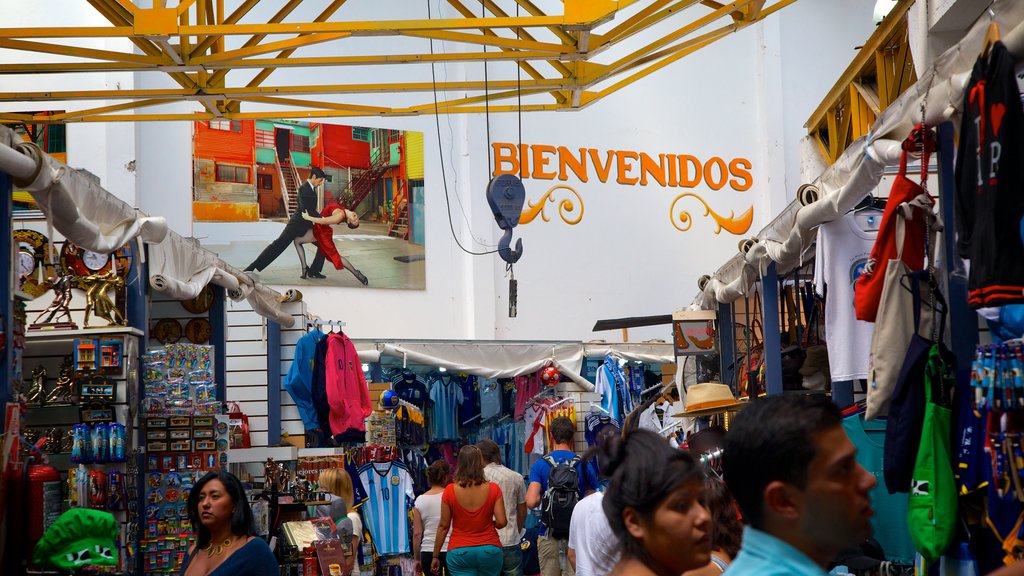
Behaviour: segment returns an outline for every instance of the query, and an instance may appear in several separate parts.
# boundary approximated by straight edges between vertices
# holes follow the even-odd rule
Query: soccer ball
[[[558,369],[553,366],[547,366],[540,371],[540,380],[547,386],[556,386],[560,381],[560,373]]]
[[[385,390],[382,394],[380,400],[381,406],[385,408],[394,408],[398,407],[399,403],[399,396],[392,390]]]

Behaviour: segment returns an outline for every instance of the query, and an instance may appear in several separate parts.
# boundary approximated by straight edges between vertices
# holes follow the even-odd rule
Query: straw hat
[[[735,397],[728,386],[717,382],[709,382],[692,385],[687,389],[685,408],[681,413],[672,414],[676,417],[690,417],[705,416],[737,409],[742,405]]]

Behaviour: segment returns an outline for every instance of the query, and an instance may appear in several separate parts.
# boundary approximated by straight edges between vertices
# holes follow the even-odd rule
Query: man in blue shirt
[[[756,399],[735,418],[726,438],[723,459],[724,478],[741,509],[746,523],[741,551],[726,571],[729,575],[824,575],[838,552],[857,545],[871,535],[872,508],[869,493],[877,483],[874,476],[857,463],[855,447],[842,428],[839,409],[824,396],[777,395]]]
[[[548,457],[557,464],[578,457],[572,448],[575,435],[575,428],[572,421],[565,417],[558,417],[551,421],[549,428],[553,443],[552,450],[543,458],[534,463],[530,471],[529,482],[526,498],[526,507],[537,508],[541,503],[543,495],[548,487],[548,481],[552,468],[548,461]],[[567,535],[557,539],[549,535],[547,527],[542,523],[539,528],[539,535],[537,541],[537,550],[540,563],[542,576],[574,576],[574,570],[570,562],[565,562],[566,569],[562,571],[560,558],[567,550]],[[582,461],[576,465],[580,499],[593,492],[598,485],[598,480],[592,467],[583,465]]]

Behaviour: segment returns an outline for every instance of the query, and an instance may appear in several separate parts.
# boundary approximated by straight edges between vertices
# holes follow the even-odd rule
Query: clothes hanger
[[[1001,41],[1001,35],[998,23],[996,22],[994,12],[990,9],[988,10],[990,18],[990,23],[986,31],[983,43],[981,55],[982,58],[988,58],[990,52],[992,48],[997,42]]]

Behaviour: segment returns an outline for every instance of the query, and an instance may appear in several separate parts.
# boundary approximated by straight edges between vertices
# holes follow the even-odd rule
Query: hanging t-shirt
[[[502,412],[502,396],[501,387],[496,379],[477,378],[477,386],[479,390],[481,420],[484,421],[500,416]]]
[[[843,418],[843,426],[852,443],[858,448],[856,459],[858,463],[877,478],[878,483],[870,493],[875,515],[871,520],[873,536],[881,545],[886,554],[886,559],[892,562],[907,565],[913,564],[916,552],[907,523],[908,494],[902,493],[890,494],[885,487],[883,471],[886,421],[878,419],[864,422],[862,413]]]
[[[433,403],[433,410],[431,416],[431,433],[432,441],[454,440],[459,438],[458,427],[459,406],[463,400],[463,391],[456,379],[450,376],[439,376],[431,383],[430,398]]]
[[[956,170],[957,187],[955,201],[958,250],[961,257],[971,262],[968,280],[968,303],[973,309],[1024,302],[1024,193],[1024,172],[1019,161],[1024,149],[1024,120],[1015,68],[1018,62],[1000,41],[989,50],[988,57],[980,57],[975,63],[964,97]]]
[[[479,395],[476,376],[468,375],[461,375],[456,378],[462,391],[462,399],[459,408],[458,420],[460,425],[464,426],[473,423],[480,414]]]
[[[832,381],[847,381],[867,378],[870,348],[874,327],[871,323],[857,320],[854,305],[854,286],[869,258],[876,233],[862,230],[855,219],[854,214],[850,213],[836,220],[821,225],[818,231],[815,267],[815,287],[822,296],[827,285],[827,297],[825,303],[825,319],[828,332],[826,341]]]
[[[392,387],[396,394],[402,399],[413,404],[421,409],[424,409],[429,398],[429,392],[423,382],[412,372],[404,372],[392,380]]]
[[[514,379],[510,378],[503,378],[498,380],[501,391],[501,409],[503,414],[507,414],[511,416],[514,412],[515,408],[515,400],[516,396],[515,392],[516,388]]]
[[[620,395],[620,389],[616,372],[619,371],[617,361],[609,355],[598,369],[596,377],[594,393],[601,394],[601,407],[617,422],[622,422],[622,417]]]
[[[410,502],[414,497],[413,483],[407,471],[397,462],[367,464],[360,468],[359,477],[367,491],[368,499],[363,508],[364,521],[380,556],[410,553],[410,540],[408,516]]]
[[[534,374],[527,376],[516,376],[515,381],[516,392],[515,395],[515,406],[514,419],[520,421],[524,419],[526,408],[531,400],[535,398],[541,391],[541,383],[539,378]]]

